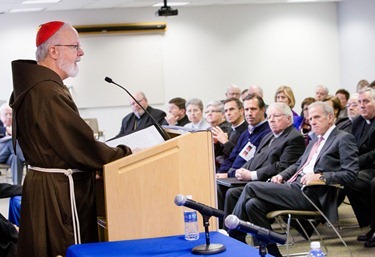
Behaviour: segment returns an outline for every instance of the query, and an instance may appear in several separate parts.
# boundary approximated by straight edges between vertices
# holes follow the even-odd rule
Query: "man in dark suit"
[[[253,182],[246,185],[232,214],[237,215],[240,219],[248,221],[265,228],[272,230],[270,223],[266,216],[268,212],[285,209],[306,210],[315,210],[311,204],[303,195],[301,191],[301,187],[314,181],[322,181],[328,184],[339,183],[345,186],[354,181],[359,168],[358,161],[358,150],[353,135],[335,128],[334,123],[334,115],[332,107],[325,103],[319,102],[315,102],[309,106],[309,118],[312,129],[318,137],[308,145],[304,153],[295,164],[286,169],[271,179],[271,183],[267,182]],[[336,191],[328,187],[318,187],[307,188],[306,192],[313,202],[322,208],[323,212],[332,220],[336,220],[338,216],[337,209],[337,205],[334,201]],[[229,235],[245,243],[245,238],[246,234],[235,230],[231,230]],[[270,254],[276,256],[281,256],[276,244],[269,243],[267,247]]]
[[[122,125],[120,131],[117,136],[118,137],[125,135],[130,133],[153,125],[154,123],[151,117],[138,105],[134,99],[130,98],[129,101],[133,112],[124,117],[122,121]],[[147,110],[156,121],[161,125],[163,124],[166,113],[161,110],[153,108],[149,106],[147,98],[143,92],[139,91],[139,92],[134,93],[134,98],[141,104],[143,108]]]
[[[375,195],[373,195],[374,190],[371,191],[371,182],[375,177],[375,166],[374,168],[375,159],[375,89],[367,89],[366,90],[359,92],[358,100],[361,115],[353,119],[352,132],[356,140],[359,152],[359,165],[360,171],[355,182],[345,187],[344,191],[348,197],[361,228],[371,225],[370,231],[363,235],[358,236],[358,241],[365,241],[365,247],[375,247],[375,214],[371,210],[372,206],[375,205]]]
[[[293,126],[293,114],[291,111],[290,107],[283,103],[274,103],[269,106],[267,112],[268,122],[272,132],[266,135],[262,140],[254,156],[239,169],[235,170],[235,176],[238,180],[253,181],[265,181],[275,175],[276,175],[297,161],[303,153],[305,149],[305,145],[303,137]],[[228,189],[225,198],[224,210],[226,215],[231,214],[244,187],[237,187]]]

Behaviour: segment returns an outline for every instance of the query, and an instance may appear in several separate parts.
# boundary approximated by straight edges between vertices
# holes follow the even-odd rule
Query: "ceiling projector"
[[[155,12],[156,16],[166,16],[164,17],[171,16],[176,16],[178,15],[178,11],[177,9],[173,9],[169,6],[167,6],[167,0],[164,0],[164,6],[163,6],[157,11]]]

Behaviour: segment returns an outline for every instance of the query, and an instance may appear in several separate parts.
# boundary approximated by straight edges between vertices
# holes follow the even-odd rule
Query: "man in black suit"
[[[375,188],[371,190],[371,182],[375,177],[375,166],[374,168],[375,157],[375,89],[366,89],[363,91],[359,92],[358,100],[361,115],[353,119],[352,128],[352,133],[356,140],[359,152],[359,165],[360,171],[355,182],[345,187],[344,191],[348,197],[361,228],[371,225],[370,231],[363,235],[358,236],[358,241],[365,241],[365,247],[375,247],[375,211],[371,211],[372,205],[375,209]]]
[[[130,98],[129,101],[133,112],[124,117],[122,121],[122,125],[120,131],[117,136],[118,137],[125,135],[130,133],[153,125],[154,123],[151,117],[145,113],[143,109],[138,105],[134,99]],[[161,125],[163,124],[166,113],[161,110],[153,108],[149,106],[147,98],[143,92],[139,91],[139,92],[134,93],[134,97],[142,106],[145,109],[154,117],[157,122]]]
[[[283,103],[273,103],[267,109],[268,122],[272,132],[266,135],[262,140],[253,157],[240,168],[235,171],[235,176],[238,180],[253,181],[265,181],[273,176],[277,174],[296,162],[303,153],[305,149],[305,145],[303,137],[293,126],[293,114],[291,111],[290,107]],[[225,197],[224,209],[226,216],[231,214],[244,187],[236,187],[228,190]]]
[[[309,118],[312,129],[318,137],[309,144],[304,153],[297,162],[277,175],[271,178],[271,182],[253,182],[246,185],[233,212],[237,216],[241,219],[248,221],[265,228],[272,230],[270,223],[266,216],[268,212],[285,209],[306,210],[315,210],[311,204],[303,195],[301,191],[302,186],[314,181],[322,181],[327,184],[338,183],[345,185],[354,182],[359,168],[358,161],[358,150],[353,135],[335,128],[334,123],[334,115],[332,107],[325,103],[319,102],[315,102],[309,106]],[[335,190],[328,187],[316,187],[308,188],[306,192],[313,202],[322,208],[323,211],[332,221],[338,218]],[[232,229],[229,235],[245,243],[245,238],[246,234]],[[276,256],[281,256],[276,244],[269,243],[267,247],[270,254]]]

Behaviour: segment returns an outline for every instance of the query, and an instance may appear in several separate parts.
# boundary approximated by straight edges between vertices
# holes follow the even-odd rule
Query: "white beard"
[[[78,75],[79,69],[77,65],[75,63],[71,64],[67,63],[65,60],[61,59],[60,58],[57,62],[58,67],[66,73],[67,73],[68,77],[74,77]]]

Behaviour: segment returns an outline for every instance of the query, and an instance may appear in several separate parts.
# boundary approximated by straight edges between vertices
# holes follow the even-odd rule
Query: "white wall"
[[[298,105],[305,97],[313,95],[316,84],[325,84],[333,91],[340,87],[340,63],[336,3],[322,3],[320,4],[246,5],[219,7],[179,7],[179,16],[167,19],[155,17],[153,8],[84,11],[76,12],[55,12],[51,13],[0,15],[0,33],[3,37],[0,42],[1,56],[0,63],[1,99],[7,99],[12,89],[12,82],[10,64],[11,60],[22,58],[34,58],[36,26],[47,21],[61,19],[74,25],[155,21],[167,21],[168,29],[162,38],[162,65],[164,86],[163,91],[164,103],[152,105],[163,109],[170,98],[180,96],[187,98],[200,97],[205,103],[213,99],[223,99],[225,90],[229,84],[236,83],[244,89],[253,83],[264,87],[266,101],[272,103],[275,89],[284,84],[292,86]],[[81,115],[85,117],[98,117],[100,128],[107,132],[107,138],[117,134],[121,120],[130,110],[128,105],[123,107],[106,107],[81,109]],[[115,69],[121,70],[115,55],[122,49],[113,49],[113,54],[87,66],[96,71],[99,61],[112,64],[103,71],[103,75]],[[128,79],[124,76],[113,80],[126,84]],[[124,92],[124,105],[127,105],[127,97]],[[138,76],[148,76],[141,72]],[[86,81],[81,76],[79,81]],[[90,97],[90,92],[85,93]],[[297,105],[296,110],[301,110]],[[147,88],[144,90],[147,96]]]
[[[343,87],[350,89],[353,93],[359,80],[364,79],[368,80],[370,83],[375,80],[374,62],[375,58],[375,1],[371,0],[355,0],[341,3],[338,8],[339,22],[339,30],[341,65],[341,78]]]

